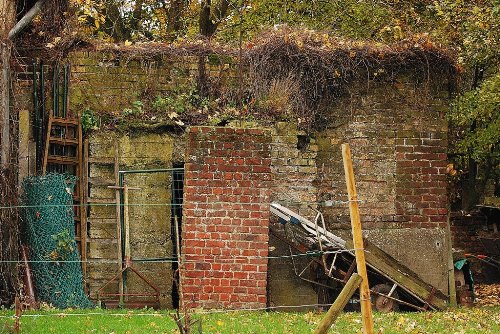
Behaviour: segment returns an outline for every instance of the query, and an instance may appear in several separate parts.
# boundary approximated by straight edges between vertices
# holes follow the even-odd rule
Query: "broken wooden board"
[[[396,260],[377,246],[365,239],[364,240],[364,247],[366,260],[370,267],[371,267],[399,285],[400,287],[414,295],[433,308],[440,310],[445,309],[448,305],[448,297],[440,291],[424,281],[420,278],[413,271]],[[353,247],[352,241],[348,240],[346,245],[347,249],[352,249]]]

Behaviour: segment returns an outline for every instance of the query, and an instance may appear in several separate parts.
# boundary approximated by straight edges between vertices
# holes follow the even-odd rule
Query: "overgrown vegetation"
[[[58,29],[51,29],[47,21],[51,14],[45,14],[27,34],[29,43],[33,46],[33,36],[50,48],[67,47],[82,39],[92,37],[107,42],[117,42],[129,45],[155,41],[168,41],[183,45],[208,37],[212,50],[221,42],[243,48],[243,52],[251,50],[262,38],[262,32],[285,27],[301,30],[313,29],[328,37],[340,37],[386,43],[421,40],[433,40],[436,46],[450,49],[455,57],[462,78],[454,91],[457,97],[456,108],[450,115],[454,131],[451,136],[459,145],[452,152],[459,185],[466,188],[457,195],[463,209],[470,209],[481,197],[484,177],[491,174],[489,169],[498,169],[497,158],[500,133],[493,127],[479,133],[476,123],[485,123],[480,119],[475,122],[463,122],[463,118],[481,117],[467,102],[474,94],[479,102],[487,99],[479,97],[489,89],[481,87],[484,81],[499,74],[500,24],[500,0],[465,1],[461,0],[413,0],[409,1],[355,0],[314,1],[260,0],[207,0],[199,1],[185,0],[163,1],[141,0],[71,0],[68,8],[56,1],[52,7],[67,14],[53,20]],[[272,118],[286,118],[301,112],[298,118],[307,127],[313,123],[308,110],[324,108],[325,100],[343,92],[340,83],[349,79],[350,72],[341,70],[347,61],[333,61],[322,53],[319,44],[314,56],[308,48],[302,48],[300,39],[294,43],[284,43],[280,50],[282,63],[288,62],[293,68],[274,67],[261,61],[274,52],[273,45],[259,55],[261,64],[254,64],[256,69],[261,68],[266,89],[255,90],[251,95],[241,92],[227,102],[244,108],[237,113],[252,114],[252,110],[268,111]],[[478,152],[468,144],[484,142],[487,134],[489,143],[495,143],[491,150]],[[213,123],[231,118],[230,113],[217,106]],[[287,93],[277,99],[269,93],[279,86]],[[304,99],[290,99],[296,90],[313,94],[300,94]],[[297,82],[291,86],[286,81],[291,78]],[[393,61],[403,60],[394,55]],[[128,108],[133,113],[140,109]],[[429,64],[439,66],[430,59]],[[200,90],[200,95],[206,96],[205,92]],[[456,115],[459,109],[463,117]],[[352,62],[362,58],[353,57]],[[491,157],[483,156],[487,151]],[[370,66],[377,67],[376,61]],[[184,123],[181,118],[173,118]],[[201,48],[196,42],[195,48]]]

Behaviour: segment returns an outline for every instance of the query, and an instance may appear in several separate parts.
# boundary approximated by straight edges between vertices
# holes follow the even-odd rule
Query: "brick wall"
[[[188,131],[187,156],[184,196],[184,218],[182,236],[183,265],[182,276],[183,304],[189,307],[218,308],[245,308],[266,306],[268,238],[270,186],[271,175],[270,144],[271,137],[267,131],[258,129],[194,127]]]
[[[435,227],[446,228],[447,220],[447,178],[446,174],[447,158],[447,145],[446,134],[442,131],[424,131],[420,132],[412,131],[398,131],[396,141],[396,172],[397,176],[395,189],[396,193],[396,214],[399,221],[407,222],[406,226],[429,228]]]
[[[334,102],[324,130],[317,134],[318,152],[316,161],[318,173],[315,183],[318,189],[318,202],[328,200],[344,202],[347,198],[341,152],[341,143],[349,143],[351,147],[358,195],[361,200],[360,212],[366,237],[420,275],[422,279],[446,292],[448,287],[446,259],[447,188],[445,171],[447,158],[447,125],[444,115],[447,107],[445,79],[435,77],[428,81],[421,81],[417,72],[393,77],[394,84],[374,80],[367,83],[359,82],[351,86],[351,94]],[[345,238],[350,238],[350,218],[347,204],[336,204],[330,207],[321,207],[331,230]]]

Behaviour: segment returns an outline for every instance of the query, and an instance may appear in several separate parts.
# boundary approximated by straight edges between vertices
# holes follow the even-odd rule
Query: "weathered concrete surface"
[[[131,255],[133,259],[159,259],[165,262],[141,262],[133,265],[161,290],[162,306],[171,307],[172,272],[171,259],[173,252],[170,218],[172,186],[171,174],[161,173],[126,174],[124,181],[131,187],[138,187],[142,190],[129,190],[129,211]],[[114,157],[114,143],[119,142],[120,170],[171,168],[174,154],[174,142],[180,139],[167,134],[151,134],[119,135],[115,133],[102,133],[93,135],[90,141],[90,158],[113,161]],[[90,241],[88,258],[93,259],[112,260],[117,258],[116,217],[116,205],[101,205],[97,203],[89,207],[89,231]],[[114,169],[112,163],[91,163],[89,175],[90,179],[90,201],[115,200],[115,191],[106,187],[110,184],[114,184]],[[90,287],[91,294],[116,272],[118,265],[97,265],[89,266],[87,281]],[[127,277],[127,287],[130,292],[153,292],[136,274],[130,273]],[[115,284],[109,290],[117,289]]]
[[[303,305],[314,305],[318,303],[318,296],[313,285],[299,278],[293,270],[293,264],[291,258],[274,258],[269,259],[268,288],[269,304],[271,307],[276,306],[292,306],[289,308],[280,308],[279,311],[302,311],[306,310],[317,309],[316,306],[309,307],[305,306],[301,307],[292,307]],[[270,250],[269,254],[271,257],[290,256],[289,246],[272,235],[271,234],[269,242]],[[296,268],[300,273],[308,264],[310,259],[303,257],[295,257]],[[310,279],[314,279],[314,275],[308,270],[304,276]]]
[[[446,230],[438,228],[405,228],[401,229],[375,229],[366,231],[366,237],[376,245],[419,275],[424,281],[431,284],[442,291],[448,291],[448,277],[445,273],[447,272],[447,246]]]

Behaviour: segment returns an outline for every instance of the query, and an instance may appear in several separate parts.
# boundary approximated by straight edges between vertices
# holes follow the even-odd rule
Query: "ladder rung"
[[[79,144],[78,139],[70,138],[66,138],[50,137],[50,143],[53,143],[61,145],[77,145]]]
[[[108,186],[112,186],[116,185],[115,182],[108,181],[101,177],[89,177],[88,179],[89,183],[93,185],[94,186],[100,186],[104,187]]]
[[[116,238],[112,239],[108,238],[87,238],[87,242],[89,243],[93,243],[110,244],[115,244],[117,243],[117,239]]]
[[[54,125],[64,126],[69,125],[74,126],[78,126],[79,122],[78,119],[61,118],[57,117],[53,117],[51,120],[53,126]]]
[[[68,164],[70,165],[79,163],[78,159],[76,157],[58,156],[48,156],[47,159],[47,163],[58,164]]]
[[[92,204],[92,203],[101,204],[116,204],[116,199],[106,198],[88,198],[87,201],[87,203]]]

